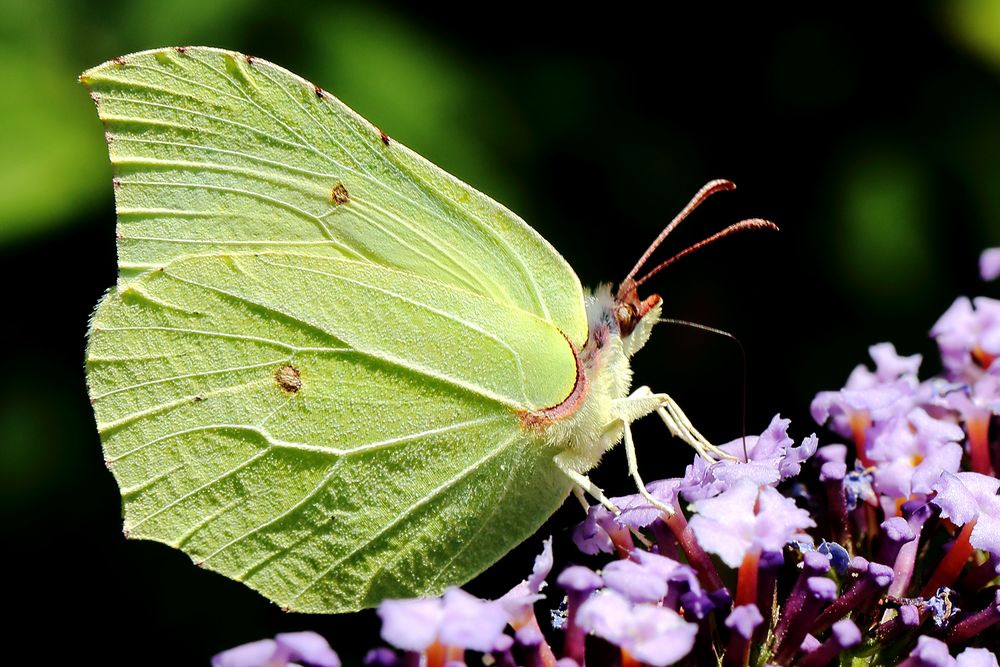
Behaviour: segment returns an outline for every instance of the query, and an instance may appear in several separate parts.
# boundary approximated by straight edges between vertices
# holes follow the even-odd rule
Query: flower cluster
[[[367,654],[366,665],[459,667],[474,653],[502,667],[539,666],[715,664],[817,667],[831,663],[912,667],[996,667],[1000,636],[1000,483],[995,474],[1000,457],[1000,300],[960,297],[930,329],[940,351],[942,373],[920,380],[921,356],[900,356],[889,342],[870,347],[874,367],[857,366],[841,390],[820,392],[810,406],[814,419],[846,442],[820,445],[816,434],[797,442],[787,434],[791,422],[776,415],[760,436],[745,436],[722,446],[719,459],[694,458],[682,477],[652,482],[647,489],[662,505],[656,507],[639,494],[611,499],[614,509],[595,504],[573,534],[580,561],[554,577],[555,594],[545,590],[553,564],[551,539],[546,542],[530,577],[498,600],[482,600],[455,588],[436,599],[386,601],[379,609],[383,639],[396,649],[378,648]],[[335,665],[285,647],[287,634],[217,655],[215,665],[239,667],[296,664]],[[1000,277],[1000,248],[984,252],[979,265],[984,279]],[[265,656],[257,662],[226,657],[236,651]]]

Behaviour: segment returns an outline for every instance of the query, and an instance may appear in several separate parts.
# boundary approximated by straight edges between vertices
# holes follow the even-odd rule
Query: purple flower
[[[998,667],[998,662],[997,655],[988,649],[984,648],[966,648],[966,649],[956,657],[957,667]]]
[[[902,664],[910,663],[915,667],[956,667],[956,661],[950,654],[947,644],[940,640],[927,636],[920,636],[916,647],[910,654],[909,659]]]
[[[830,420],[830,428],[841,436],[852,438],[856,444],[863,441],[864,431],[872,420],[883,420],[908,411],[913,404],[913,398],[919,386],[916,375],[921,359],[919,355],[904,357],[898,355],[891,343],[883,343],[869,347],[869,352],[876,365],[874,372],[862,365],[857,366],[850,375],[842,390],[819,392],[811,404],[811,413],[816,423],[823,424]]]
[[[711,463],[698,456],[687,468],[681,488],[684,497],[690,501],[712,497],[724,491],[741,479],[748,479],[759,485],[775,485],[780,481],[799,473],[802,461],[813,455],[816,451],[818,441],[815,435],[806,438],[799,447],[793,447],[794,441],[786,434],[790,421],[775,414],[766,430],[759,436],[749,436],[731,441],[721,446],[722,450],[734,456],[737,460],[723,460]]]
[[[979,267],[982,280],[986,281],[990,281],[1000,277],[1000,247],[996,248],[990,248],[983,251],[979,259]]]
[[[421,653],[436,641],[444,612],[441,598],[425,599],[386,600],[379,605],[377,613],[382,622],[381,633],[383,640],[400,649]]]
[[[553,564],[552,538],[550,537],[543,542],[543,550],[535,559],[531,576],[514,587],[498,601],[504,608],[511,619],[522,619],[527,616],[533,614],[533,603],[545,597],[539,593],[546,584],[546,579],[551,571]]]
[[[613,516],[603,505],[594,505],[589,508],[585,520],[578,524],[573,531],[572,538],[578,549],[583,553],[589,555],[595,555],[602,552],[607,553],[614,553],[614,544],[610,535],[615,529]]]
[[[633,602],[660,602],[667,594],[667,581],[649,569],[632,560],[624,559],[611,562],[602,570],[602,576],[607,587],[621,594]]]
[[[340,660],[324,638],[316,633],[308,631],[278,634],[273,640],[267,639],[249,643],[222,652],[212,657],[212,667],[285,667],[289,665],[300,665],[304,667],[340,667]]]
[[[756,604],[740,605],[733,609],[725,621],[725,625],[739,634],[743,639],[750,639],[753,633],[760,625],[764,620]]]
[[[809,539],[801,532],[806,528],[816,526],[806,511],[797,507],[793,501],[781,495],[777,490],[768,486],[760,487],[748,480],[741,480],[719,496],[703,499],[692,504],[692,509],[697,513],[691,519],[689,524],[701,546],[707,551],[716,554],[730,567],[739,567],[749,549],[756,548],[762,551],[779,551],[786,543],[799,539]]]
[[[445,592],[443,600],[444,612],[439,633],[439,640],[444,644],[484,652],[491,651],[503,633],[509,621],[509,616],[503,606],[499,602],[487,601],[473,596],[458,588],[453,588]]]
[[[624,649],[636,659],[649,665],[662,666],[673,664],[688,654],[692,649],[699,626],[684,621],[673,609],[646,604],[632,604],[624,597],[612,590],[605,589],[592,596],[581,607],[577,618],[580,625],[590,632]]]
[[[588,594],[592,591],[600,588],[603,584],[602,578],[592,570],[586,567],[577,565],[568,567],[561,573],[557,579],[557,583],[566,590],[576,592],[584,592]]]
[[[621,527],[637,529],[647,527],[663,516],[663,512],[660,508],[652,506],[643,496],[637,493],[629,496],[618,497],[610,499],[617,505],[621,513],[613,520]],[[676,506],[678,494],[683,480],[675,478],[652,481],[647,485],[647,489],[654,498],[669,506]]]
[[[915,408],[903,416],[898,416],[874,427],[867,453],[869,458],[877,467],[873,474],[878,491],[893,498],[908,498],[914,494],[928,494],[941,471],[958,472],[961,462],[962,448],[958,443],[964,439],[964,431],[953,423],[932,418],[923,409]]]
[[[969,472],[961,472],[954,474],[943,472],[933,488],[938,494],[930,501],[940,507],[942,516],[961,526],[973,521],[977,521],[968,540],[970,544],[995,556],[1000,555],[1000,497],[996,494],[1000,486],[1000,480],[979,473]]]
[[[456,588],[449,588],[441,599],[386,600],[378,608],[377,612],[382,621],[382,638],[391,645],[403,650],[422,653],[437,640],[445,645],[486,652],[492,650],[510,620],[508,613],[499,602],[482,600]]]
[[[1000,301],[984,297],[978,297],[971,301],[966,297],[959,297],[931,328],[931,335],[937,341],[945,368],[956,377],[976,378],[983,369],[987,369],[1000,354]]]
[[[669,584],[683,585],[681,592],[693,591],[700,592],[700,587],[693,569],[674,560],[661,555],[637,549],[631,552],[630,559],[618,560],[607,565],[603,570],[602,574],[605,585],[621,594],[633,602],[660,602],[667,594]]]

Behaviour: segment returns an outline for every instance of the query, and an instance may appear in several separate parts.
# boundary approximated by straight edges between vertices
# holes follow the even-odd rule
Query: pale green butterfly
[[[649,251],[613,295],[608,287],[586,295],[571,267],[545,240],[510,211],[398,144],[320,88],[268,62],[228,51],[194,47],[152,50],[119,58],[81,74],[100,112],[115,172],[119,279],[93,315],[87,354],[88,381],[106,459],[122,489],[125,534],[182,548],[197,564],[244,582],[286,608],[306,612],[339,612],[371,606],[386,598],[436,594],[479,573],[528,536],[576,489],[611,504],[585,474],[624,436],[631,475],[651,503],[637,470],[629,423],[657,411],[671,431],[707,456],[719,455],[668,397],[643,387],[630,394],[630,358],[646,341],[661,312],[661,297],[638,298],[636,274]],[[733,184],[717,180],[704,188],[652,246],[704,198]],[[726,230],[770,225],[751,219]]]

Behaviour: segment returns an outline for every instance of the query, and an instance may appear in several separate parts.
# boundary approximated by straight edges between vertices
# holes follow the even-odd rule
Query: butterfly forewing
[[[580,283],[570,267],[544,239],[505,208],[406,149],[319,88],[275,65],[236,53],[206,48],[181,48],[144,52],[117,59],[85,73],[80,78],[91,90],[104,125],[115,172],[121,278],[125,281],[183,255],[278,251],[339,256],[398,268],[507,303],[554,323],[579,348],[587,336]]]

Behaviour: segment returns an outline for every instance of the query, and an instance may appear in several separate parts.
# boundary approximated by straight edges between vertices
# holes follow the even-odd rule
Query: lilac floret
[[[822,463],[833,462],[841,463],[846,465],[848,449],[846,445],[842,444],[832,444],[817,448],[817,457]]]
[[[687,655],[693,646],[698,626],[684,621],[678,614],[669,608],[643,604],[631,605],[627,599],[614,591],[605,589],[589,598],[581,607],[577,619],[579,624],[588,631],[626,650],[635,658],[650,665],[663,666],[672,664]]]
[[[365,667],[396,667],[399,663],[399,658],[394,651],[386,647],[378,647],[367,652],[362,663]]]
[[[904,626],[915,627],[919,625],[920,621],[920,613],[918,608],[914,605],[908,605],[902,605],[899,609],[899,614],[901,621]]]
[[[869,346],[869,354],[876,366],[875,375],[876,380],[883,383],[894,381],[902,377],[917,375],[922,359],[920,354],[905,356],[899,355],[892,343],[885,342]]]
[[[381,620],[381,635],[384,641],[402,650],[417,652],[422,652],[435,642],[444,614],[443,605],[441,599],[412,599],[408,600],[387,600],[381,603],[376,612]]]
[[[529,589],[533,593],[539,593],[542,588],[546,585],[546,579],[550,573],[553,566],[554,560],[552,548],[552,538],[550,537],[543,542],[543,550],[536,558],[534,562],[532,573],[528,580]]]
[[[663,517],[663,510],[650,504],[648,500],[638,493],[633,495],[611,498],[620,510],[620,514],[613,519],[619,526],[636,529],[647,527]],[[653,497],[668,506],[675,507],[682,480],[674,478],[652,481],[647,485],[647,489]]]
[[[443,600],[444,611],[438,638],[444,644],[484,652],[491,651],[498,639],[505,629],[510,617],[501,604],[497,602],[482,600],[455,587],[446,591]]]
[[[963,652],[958,655],[956,659],[956,667],[998,667],[998,659],[996,653],[984,648],[966,648]]]
[[[699,592],[689,591],[681,595],[680,602],[686,617],[692,617],[699,620],[706,618],[716,607],[711,597],[703,591]]]
[[[868,351],[877,364],[874,372],[862,365],[855,367],[842,390],[820,392],[813,401],[810,408],[814,420],[821,425],[831,420],[831,428],[844,437],[854,437],[852,420],[860,417],[865,419],[882,420],[908,411],[913,404],[913,399],[919,386],[915,373],[921,361],[919,355],[904,357],[897,355],[893,346],[887,342],[870,347]]]
[[[950,654],[947,644],[940,640],[927,636],[919,636],[917,646],[910,654],[910,659],[914,661],[913,664],[922,667],[955,667],[956,661]]]
[[[1000,555],[1000,496],[996,495],[1000,487],[1000,479],[973,472],[961,472],[953,474],[944,471],[933,488],[938,493],[931,502],[940,507],[942,516],[949,519],[957,525],[963,525],[975,519],[976,523],[969,538],[970,544],[995,556]]]
[[[215,655],[211,661],[212,667],[261,667],[267,663],[275,653],[277,643],[271,639],[264,639],[234,647]]]
[[[602,578],[592,570],[584,566],[571,566],[564,570],[557,579],[557,583],[565,590],[579,592],[589,592],[597,589],[601,587],[603,583]]]
[[[620,593],[633,602],[658,602],[666,596],[667,590],[667,581],[649,569],[632,560],[617,560],[607,565],[603,570],[602,575],[606,586]]]
[[[763,617],[758,609],[756,604],[740,605],[734,609],[725,620],[725,625],[736,632],[745,639],[750,639],[755,631],[763,622]]]
[[[586,518],[573,529],[572,540],[581,552],[588,555],[595,555],[599,553],[614,553],[614,544],[608,531],[614,529],[610,524],[614,523],[614,518],[606,508],[600,505],[594,505],[589,508]]]
[[[686,656],[692,650],[699,626],[684,621],[676,612],[669,608],[646,605],[637,605],[633,610],[629,640],[622,645],[636,658],[647,664],[657,666],[671,665]]]
[[[841,648],[849,648],[858,645],[861,641],[862,637],[861,632],[855,623],[847,618],[836,623],[832,626],[831,633]]]
[[[275,636],[278,650],[288,656],[288,661],[307,665],[311,667],[340,667],[340,661],[338,656],[331,648],[325,638],[314,632],[308,631],[301,632],[282,633]]]
[[[952,422],[931,418],[924,409],[914,408],[905,415],[900,415],[880,424],[872,430],[871,443],[867,450],[868,456],[877,467],[874,473],[874,480],[880,492],[892,498],[907,498],[915,494],[928,494],[942,469],[955,473],[960,467],[963,449],[957,443],[964,439],[964,431]]]
[[[341,663],[337,655],[322,636],[310,631],[278,634],[274,640],[266,639],[242,645],[218,654],[212,658],[212,667],[285,667],[291,665],[300,665],[304,667],[340,667]]]
[[[807,437],[799,447],[794,447],[794,441],[786,434],[790,421],[775,414],[767,428],[760,436],[746,436],[721,445],[720,449],[733,456],[736,460],[723,460],[711,463],[698,456],[687,468],[680,490],[688,501],[694,501],[715,496],[742,480],[749,480],[759,485],[773,485],[799,473],[802,462],[815,454],[819,442],[815,435]]]
[[[1000,301],[984,297],[978,297],[971,301],[966,297],[959,297],[939,319],[931,329],[931,335],[937,341],[945,368],[957,377],[966,377],[979,375],[975,368],[987,368],[993,360],[1000,355]]]
[[[619,645],[624,640],[627,629],[631,606],[627,599],[620,594],[610,589],[604,589],[589,597],[581,606],[577,615],[577,623],[587,631],[601,637],[614,644]]]
[[[699,592],[701,588],[697,575],[693,568],[674,559],[658,554],[642,550],[634,550],[630,556],[649,571],[669,582],[682,585],[684,590]]]
[[[699,543],[706,551],[716,554],[730,567],[738,567],[746,554],[752,548],[758,548],[763,551],[779,551],[786,543],[805,537],[802,530],[816,525],[809,514],[772,487],[759,487],[748,480],[742,480],[727,491],[716,497],[703,499],[692,504],[692,508],[696,513],[691,519],[689,524]]]
[[[514,587],[497,602],[503,606],[510,618],[515,619],[525,618],[533,614],[533,603],[545,597],[539,593],[546,584],[546,579],[550,573],[553,565],[552,538],[550,537],[543,542],[543,550],[535,559],[531,576]]]
[[[979,263],[980,277],[985,281],[990,281],[1000,277],[1000,247],[996,248],[990,248],[983,251],[980,256]]]

